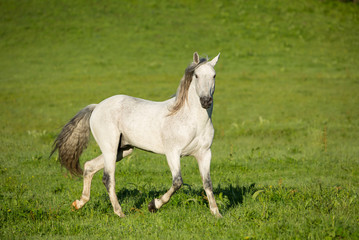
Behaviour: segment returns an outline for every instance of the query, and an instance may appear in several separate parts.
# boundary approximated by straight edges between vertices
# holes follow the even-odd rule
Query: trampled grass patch
[[[0,148],[0,219],[1,239],[56,238],[178,239],[359,239],[359,217],[358,189],[359,177],[359,107],[359,56],[359,5],[351,2],[306,0],[290,2],[280,0],[272,1],[215,1],[211,2],[181,1],[174,3],[163,1],[59,1],[47,2],[35,1],[0,1],[0,81],[1,85]],[[71,203],[81,195],[83,178],[72,177],[60,167],[56,157],[48,158],[52,143],[63,125],[79,110],[91,103],[96,103],[115,94],[125,94],[158,101],[166,100],[175,92],[181,77],[194,51],[212,57],[221,52],[221,58],[216,67],[217,75],[213,122],[216,131],[212,149],[213,156],[211,170],[215,196],[223,218],[215,219],[209,212],[196,161],[189,157],[183,158],[181,163],[184,185],[158,213],[152,214],[147,211],[147,203],[162,194],[171,186],[171,175],[164,157],[137,150],[130,156],[117,164],[116,175],[117,195],[127,217],[122,220],[114,215],[106,190],[102,183],[102,171],[94,176],[90,201],[79,211],[71,211]],[[99,155],[100,151],[93,138],[81,158],[82,163]]]

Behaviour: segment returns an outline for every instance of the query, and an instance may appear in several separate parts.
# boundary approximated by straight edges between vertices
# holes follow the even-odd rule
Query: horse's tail
[[[82,175],[82,170],[79,164],[79,158],[83,151],[86,147],[89,140],[90,132],[90,126],[89,121],[93,111],[97,105],[92,103],[80,111],[65,125],[60,133],[55,140],[53,145],[53,149],[50,156],[57,150],[58,150],[60,164],[65,167],[71,174],[76,175]]]

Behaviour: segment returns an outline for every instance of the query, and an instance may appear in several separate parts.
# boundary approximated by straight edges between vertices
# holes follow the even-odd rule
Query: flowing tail
[[[89,140],[90,134],[90,127],[89,120],[93,111],[97,105],[92,103],[80,111],[65,125],[60,133],[55,140],[53,145],[53,149],[50,155],[50,158],[56,150],[58,150],[59,158],[61,165],[65,167],[71,174],[76,175],[82,175],[82,170],[79,163],[79,158],[83,151],[87,146]]]

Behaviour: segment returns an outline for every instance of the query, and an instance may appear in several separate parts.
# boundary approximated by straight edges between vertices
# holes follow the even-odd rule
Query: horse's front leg
[[[171,153],[166,155],[168,163],[169,166],[172,174],[172,185],[170,189],[162,196],[161,195],[160,199],[155,199],[151,201],[148,205],[148,210],[151,212],[155,212],[170,200],[171,196],[182,186],[183,182],[181,174],[180,165],[180,155],[175,153]]]
[[[201,176],[203,182],[203,186],[207,196],[209,203],[210,210],[213,215],[219,218],[223,217],[220,213],[214,197],[213,190],[212,182],[210,176],[210,169],[211,155],[211,151],[209,148],[208,150],[202,151],[195,155],[196,158],[198,163]]]

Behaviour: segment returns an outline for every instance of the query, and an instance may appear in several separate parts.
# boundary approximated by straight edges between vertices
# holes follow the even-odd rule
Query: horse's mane
[[[185,73],[181,80],[175,96],[175,101],[174,105],[170,108],[170,112],[169,115],[172,115],[178,112],[182,107],[187,100],[188,98],[188,92],[192,79],[195,69],[199,67],[201,65],[207,62],[209,60],[206,58],[203,58],[199,59],[198,63],[193,62],[185,69]]]

